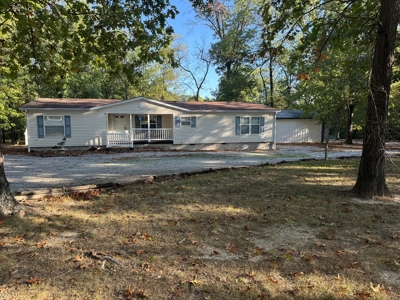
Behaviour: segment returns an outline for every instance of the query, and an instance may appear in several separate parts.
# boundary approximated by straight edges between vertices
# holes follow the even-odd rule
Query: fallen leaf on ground
[[[254,253],[258,255],[262,255],[266,253],[263,249],[258,247],[257,245],[254,249]]]
[[[132,288],[132,289],[128,286],[125,293],[126,297],[126,299],[130,300],[132,299],[143,298],[147,298],[148,296],[148,295],[144,293],[144,291]]]
[[[80,256],[76,256],[73,261],[76,262],[80,262],[84,259]]]
[[[364,300],[371,297],[371,294],[366,292],[358,292],[360,293],[355,293],[354,296],[358,297],[362,300]]]
[[[277,284],[278,282],[279,281],[274,279],[271,277],[266,278],[269,280],[267,281],[273,282],[271,283]]]
[[[41,284],[44,280],[44,278],[38,277],[31,277],[30,279],[26,280],[26,283],[29,285],[37,284],[35,285]]]
[[[39,248],[45,248],[45,247],[47,244],[47,240],[46,240],[36,243],[36,247]]]

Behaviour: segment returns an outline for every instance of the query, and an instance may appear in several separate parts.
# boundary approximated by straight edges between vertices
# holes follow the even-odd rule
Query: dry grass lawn
[[[357,175],[358,159],[330,161],[313,161],[229,170],[127,186],[112,190],[25,202],[28,208],[24,218],[0,219],[0,299],[292,299],[400,299],[400,198],[371,200],[361,200],[348,193]],[[388,185],[395,194],[400,194],[400,171],[388,161],[387,170]],[[392,160],[400,167],[400,156]]]

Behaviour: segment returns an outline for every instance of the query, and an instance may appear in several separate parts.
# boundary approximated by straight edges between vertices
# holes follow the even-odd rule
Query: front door
[[[114,132],[117,133],[126,133],[128,129],[126,127],[126,115],[115,115],[114,118]]]

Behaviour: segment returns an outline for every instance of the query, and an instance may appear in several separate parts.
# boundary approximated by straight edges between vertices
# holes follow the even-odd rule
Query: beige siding
[[[249,113],[245,114],[231,113],[215,113],[213,114],[209,113],[207,114],[177,114],[181,117],[185,117],[196,116],[196,127],[194,128],[187,126],[183,126],[174,129],[174,144],[188,144],[211,143],[239,143],[262,142],[273,142],[273,133],[274,119],[272,115],[262,115],[265,117],[264,134],[257,134],[235,135],[235,120],[236,116],[252,116],[256,117],[261,116],[260,113]]]
[[[90,111],[60,111],[28,112],[27,116],[29,143],[29,147],[54,147],[63,137],[54,137],[38,138],[37,125],[36,117],[39,115],[69,115],[71,118],[71,129],[72,137],[67,139],[66,146],[105,146],[107,142],[106,138],[107,124],[111,131],[115,130],[115,124],[114,114],[121,115],[125,115],[124,126],[129,129],[129,115],[139,115],[149,114],[154,115],[162,115],[162,128],[173,128],[174,144],[202,144],[225,143],[267,143],[274,142],[274,114],[251,113],[217,112],[213,113],[205,112],[193,114],[147,102],[146,107],[139,107],[140,101],[127,101],[127,103],[108,106],[101,109]],[[235,118],[238,116],[258,117],[261,116],[265,117],[264,133],[260,134],[255,134],[235,135]],[[175,127],[175,116],[186,117],[196,116],[196,127],[185,126]],[[135,121],[133,116],[132,117],[132,127],[135,128]]]
[[[62,137],[52,137],[38,138],[37,120],[36,116],[53,115],[67,115],[71,117],[71,138],[67,139],[65,146],[97,146],[106,145],[106,129],[107,123],[105,114],[95,111],[88,111],[84,112],[80,111],[75,112],[69,111],[47,111],[45,112],[28,112],[27,114],[29,145],[31,147],[52,147],[58,144],[57,142],[61,141]]]
[[[143,114],[153,114],[151,115],[160,114],[176,114],[176,110],[171,109],[156,105],[152,103],[144,101],[127,101],[126,104],[123,103],[106,107],[100,110],[101,111],[109,113],[122,114],[134,114],[138,115]],[[144,108],[140,108],[138,104],[142,102],[146,102],[147,106]]]
[[[317,123],[315,120],[297,119],[277,119],[277,126],[276,130],[277,136],[276,143],[300,143],[321,142],[322,125]]]
[[[173,119],[173,115],[171,114],[169,115],[162,115],[162,128],[173,128],[174,126]]]

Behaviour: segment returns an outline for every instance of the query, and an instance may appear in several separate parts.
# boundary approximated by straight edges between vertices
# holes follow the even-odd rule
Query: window
[[[264,124],[264,117],[238,117],[240,116],[236,117],[236,131],[235,129],[236,135],[253,134],[260,134],[264,132],[263,130]]]
[[[252,117],[251,120],[251,134],[259,134],[260,132],[260,117]]]
[[[62,116],[44,116],[45,133],[47,137],[54,136],[58,136],[63,137],[64,135],[64,117]]]
[[[181,117],[181,126],[190,126],[191,124],[191,118],[189,117]]]
[[[157,128],[162,128],[162,116],[160,115],[149,115],[151,116],[145,115],[137,115],[135,118],[136,122],[135,127],[138,128],[147,129],[149,124],[149,118],[150,120],[150,128],[154,129]]]
[[[149,120],[147,115],[142,115],[140,119],[140,128],[148,128],[148,126]],[[155,115],[150,115],[150,128],[157,128],[157,116]]]
[[[250,118],[248,117],[241,117],[240,120],[240,134],[249,134],[250,132],[249,128],[250,122]]]
[[[39,138],[52,137],[64,137],[71,138],[71,121],[70,116],[37,116],[38,136]]]
[[[189,116],[191,117],[184,116],[186,117],[175,116],[175,127],[178,128],[182,126],[194,128],[196,127],[196,116]]]

